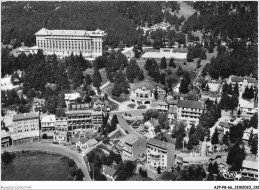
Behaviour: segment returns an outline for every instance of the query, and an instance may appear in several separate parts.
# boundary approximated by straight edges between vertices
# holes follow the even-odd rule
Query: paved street
[[[5,150],[9,152],[20,151],[24,150],[25,151],[43,151],[56,153],[64,155],[69,157],[74,160],[78,167],[79,168],[81,169],[84,174],[85,178],[85,181],[91,181],[91,179],[89,175],[89,172],[83,157],[82,156],[82,155],[72,150],[65,146],[55,145],[56,144],[39,143],[35,143],[33,144],[24,144],[20,145],[12,146],[6,149],[1,149],[1,153],[5,152],[3,151]]]

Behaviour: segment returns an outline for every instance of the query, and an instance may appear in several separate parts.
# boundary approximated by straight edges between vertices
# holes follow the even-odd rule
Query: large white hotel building
[[[36,45],[38,49],[42,49],[44,54],[47,55],[55,54],[60,57],[68,56],[72,54],[77,55],[81,52],[82,56],[86,58],[97,57],[102,55],[102,47],[103,37],[107,34],[103,31],[98,29],[94,31],[78,30],[50,30],[43,28],[35,34],[36,36]]]

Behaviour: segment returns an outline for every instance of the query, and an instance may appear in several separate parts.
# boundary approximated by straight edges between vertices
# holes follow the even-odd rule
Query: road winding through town
[[[84,178],[85,181],[91,181],[91,179],[89,173],[88,168],[84,159],[82,155],[72,150],[65,146],[58,145],[46,143],[35,143],[33,144],[23,144],[9,147],[5,149],[1,149],[1,153],[3,153],[5,150],[9,152],[23,151],[21,150],[28,151],[42,151],[46,152],[57,153],[68,157],[74,160],[76,164],[82,171],[85,177]]]

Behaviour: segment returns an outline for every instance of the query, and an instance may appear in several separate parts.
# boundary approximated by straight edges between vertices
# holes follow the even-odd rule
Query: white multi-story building
[[[147,142],[147,151],[146,149],[147,155],[147,162],[150,166],[150,168],[156,171],[157,168],[160,167],[162,171],[170,169],[174,164],[175,158],[175,145],[174,145],[170,143],[166,142],[151,138]]]
[[[36,36],[36,44],[38,48],[43,50],[44,54],[48,55],[55,54],[60,57],[68,56],[73,53],[78,55],[81,53],[83,57],[87,58],[92,57],[97,57],[102,55],[102,44],[103,40],[102,38],[106,35],[104,31],[98,29],[94,31],[78,30],[50,30],[43,28],[35,34]]]
[[[56,120],[55,115],[51,114],[53,115],[48,115],[44,116],[41,120],[41,130],[42,132],[49,131],[54,131],[55,129],[55,122]]]
[[[11,134],[12,143],[13,145],[20,144],[28,142],[38,142],[39,140],[39,113],[33,112],[30,113],[18,114],[17,114],[13,116],[13,134]]]
[[[183,120],[187,122],[188,123],[197,123],[199,122],[199,118],[203,112],[204,107],[204,103],[199,101],[183,100],[178,100],[177,107],[177,117],[178,121],[181,120]]]

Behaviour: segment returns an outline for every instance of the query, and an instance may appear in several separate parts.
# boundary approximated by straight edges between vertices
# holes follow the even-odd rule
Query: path
[[[101,90],[107,86],[110,82],[109,80],[108,82],[107,82],[100,87],[100,91]]]
[[[89,172],[84,159],[81,154],[78,153],[72,150],[65,146],[62,146],[53,144],[49,144],[43,143],[45,144],[39,143],[36,143],[32,144],[25,144],[13,146],[10,147],[5,149],[1,149],[1,153],[5,152],[3,151],[5,150],[9,152],[13,152],[25,150],[23,151],[42,151],[56,153],[64,155],[74,160],[78,167],[79,168],[81,169],[85,177],[84,178],[85,181],[91,181],[91,179],[89,175]]]

